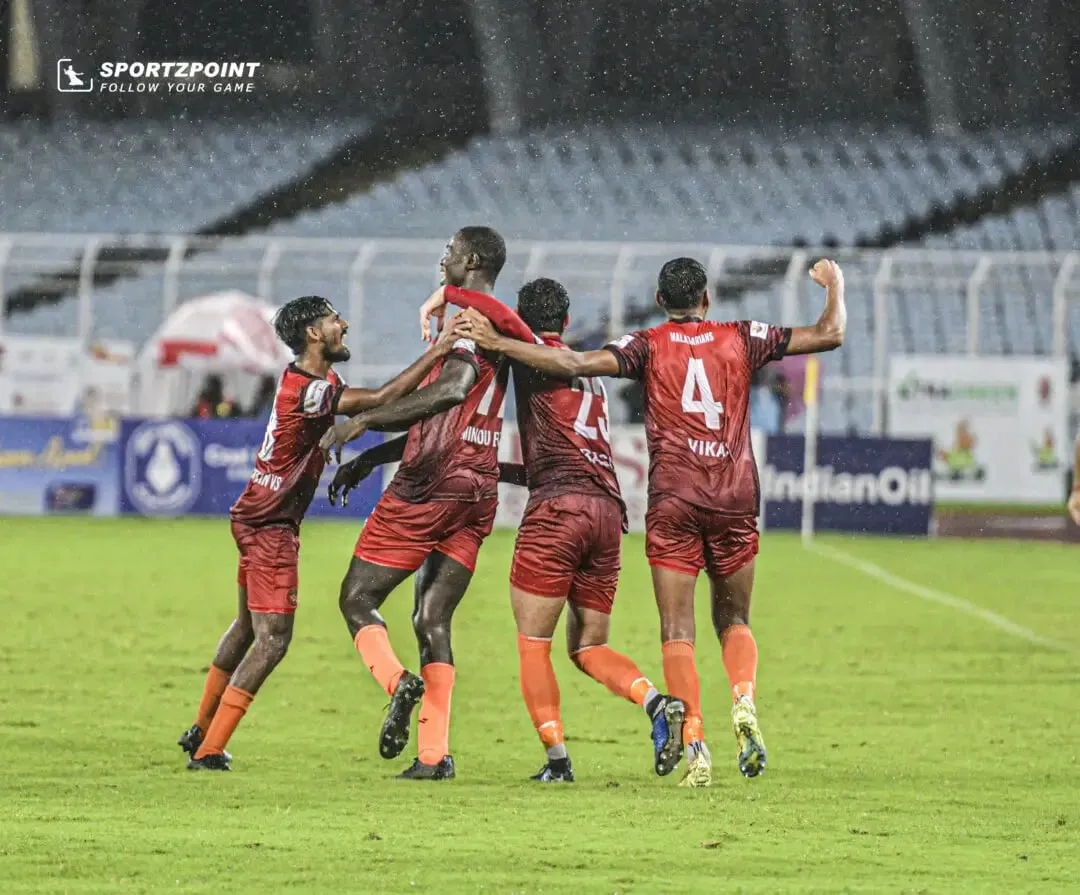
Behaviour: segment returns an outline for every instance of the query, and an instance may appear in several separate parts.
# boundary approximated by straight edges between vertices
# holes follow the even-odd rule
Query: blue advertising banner
[[[205,515],[226,515],[244,487],[254,468],[256,456],[264,437],[265,421],[240,419],[136,420],[123,421],[120,442],[120,512],[151,516]],[[337,466],[328,466],[306,517],[364,518],[370,514],[382,491],[382,478],[376,472],[350,494],[348,507],[344,509],[331,507],[325,495]],[[382,440],[380,433],[367,433],[344,452],[345,461]]]
[[[86,418],[47,418],[8,416],[0,418],[0,515],[47,515],[61,513],[78,513],[90,515],[115,515],[118,511],[118,468],[117,423],[110,420],[92,421]]]
[[[882,438],[823,437],[818,440],[818,466],[810,475],[809,490],[815,503],[814,516],[816,530],[858,533],[923,535],[929,534],[933,509],[932,442],[928,440],[902,440]],[[769,436],[760,475],[762,494],[765,501],[765,529],[800,529],[802,502],[807,484],[803,471],[804,441],[803,436]]]

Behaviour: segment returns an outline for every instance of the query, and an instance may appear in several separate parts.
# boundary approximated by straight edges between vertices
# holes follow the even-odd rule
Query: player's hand
[[[435,333],[433,333],[431,322],[433,318],[437,321],[436,333],[441,330],[446,308],[445,287],[441,285],[423,304],[420,309],[420,324],[422,339],[429,342],[435,342]]]
[[[826,259],[821,259],[810,269],[810,277],[819,285],[826,288],[842,286],[844,281],[843,272],[839,265],[834,261]]]
[[[362,455],[340,466],[328,488],[328,498],[331,505],[337,506],[337,499],[340,493],[342,507],[347,507],[349,491],[356,487],[373,472],[376,466],[368,461]]]
[[[1068,512],[1074,523],[1080,526],[1080,489],[1072,491],[1067,504]]]
[[[457,316],[463,319],[461,323],[464,335],[476,342],[478,347],[487,350],[496,350],[498,341],[500,337],[498,332],[487,318],[474,309],[469,308],[462,312]]]
[[[349,442],[358,438],[366,431],[366,427],[359,417],[352,418],[329,428],[320,441],[320,448],[327,463],[331,461],[331,451],[335,455],[337,463],[341,464],[341,452],[344,445]]]
[[[468,332],[468,325],[462,312],[457,312],[447,320],[432,349],[440,354],[447,354],[458,339],[469,337]]]

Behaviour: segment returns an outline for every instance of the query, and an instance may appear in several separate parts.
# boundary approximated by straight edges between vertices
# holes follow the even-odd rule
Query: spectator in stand
[[[231,418],[239,415],[239,407],[230,399],[225,397],[223,383],[220,375],[212,374],[207,377],[202,390],[190,415],[194,417],[206,419],[215,418]]]

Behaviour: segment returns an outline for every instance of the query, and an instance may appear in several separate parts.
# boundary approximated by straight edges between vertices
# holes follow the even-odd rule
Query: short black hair
[[[273,319],[273,325],[278,338],[284,343],[297,355],[303,354],[307,344],[306,329],[326,317],[336,312],[328,299],[315,295],[295,297],[278,310]]]
[[[549,278],[538,278],[523,285],[518,292],[518,314],[534,332],[552,332],[561,334],[566,324],[570,301],[567,291],[561,283]]]
[[[488,273],[493,280],[498,276],[506,262],[506,245],[502,236],[492,228],[484,226],[468,226],[459,230],[457,234],[462,248],[467,254],[476,254],[480,260],[480,269]]]
[[[689,310],[699,306],[707,288],[707,277],[705,269],[701,263],[691,258],[681,257],[669,261],[662,266],[658,279],[658,289],[664,307],[670,310]]]

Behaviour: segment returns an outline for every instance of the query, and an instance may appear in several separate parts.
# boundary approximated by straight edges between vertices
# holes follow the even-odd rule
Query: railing
[[[868,429],[882,432],[889,354],[911,348],[898,336],[899,296],[912,292],[931,296],[949,347],[924,349],[975,354],[1002,350],[985,342],[986,325],[1004,299],[1040,306],[1032,318],[1034,353],[1065,356],[1069,350],[1070,307],[1080,290],[1080,253],[989,253],[910,249],[877,251],[788,249],[656,243],[585,243],[513,241],[499,295],[507,301],[522,282],[543,274],[562,280],[572,294],[574,323],[601,321],[608,337],[623,334],[636,310],[651,303],[657,272],[663,261],[681,254],[699,258],[707,266],[717,316],[762,316],[788,323],[812,323],[820,310],[821,292],[806,279],[806,271],[819,254],[834,257],[844,266],[848,288],[850,345],[825,363],[824,392],[873,405]],[[67,330],[49,334],[77,336],[88,342],[103,333],[142,340],[182,301],[223,288],[238,288],[277,304],[294,295],[318,291],[348,309],[355,355],[347,373],[354,382],[369,381],[397,371],[416,346],[415,306],[437,285],[437,264],[446,240],[370,240],[251,237],[211,239],[191,236],[0,234],[0,333],[27,331],[41,311],[2,313],[4,301],[20,290],[38,289],[62,273],[66,286],[64,302],[72,306]]]

